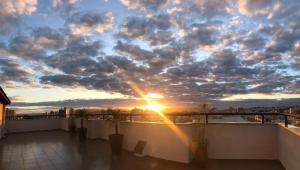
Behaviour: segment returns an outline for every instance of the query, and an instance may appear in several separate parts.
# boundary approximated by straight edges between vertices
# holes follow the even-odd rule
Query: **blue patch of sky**
[[[195,58],[196,61],[202,61],[208,58],[212,53],[212,52],[204,50],[198,49],[194,51],[193,51],[191,55],[191,56]]]
[[[52,5],[52,1],[48,0],[43,0],[45,1],[39,1],[37,9],[39,9],[33,13],[31,14],[33,15],[23,15],[21,18],[27,26],[27,27],[32,28],[40,27],[44,27],[48,26],[52,28],[59,28],[63,27],[65,23],[65,19],[63,18],[62,17],[59,11],[54,10],[53,6]]]

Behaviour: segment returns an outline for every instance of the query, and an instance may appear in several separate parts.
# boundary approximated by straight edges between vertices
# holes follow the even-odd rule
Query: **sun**
[[[154,102],[149,102],[147,105],[143,106],[140,107],[140,108],[154,111],[159,113],[160,112],[166,107],[158,103]]]

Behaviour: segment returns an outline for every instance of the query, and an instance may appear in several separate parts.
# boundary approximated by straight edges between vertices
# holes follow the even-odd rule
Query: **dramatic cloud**
[[[38,28],[33,31],[34,43],[42,48],[50,50],[58,49],[64,46],[66,42],[65,37],[62,33],[49,27],[40,27],[42,28]]]
[[[18,63],[17,62],[10,59],[1,58],[0,56],[0,75],[2,83],[8,83],[9,85],[9,82],[23,82],[27,83],[30,82],[31,71],[26,70]]]
[[[65,4],[76,4],[74,3],[78,2],[78,0],[53,0],[53,6],[56,7],[63,6]]]
[[[197,1],[196,2],[196,6],[200,13],[204,16],[212,17],[213,16],[217,15],[226,14],[232,12],[233,4],[231,0],[221,0],[223,1],[215,0],[199,0]]]
[[[105,13],[83,13],[85,14],[80,13],[76,13],[69,19],[68,23],[71,34],[76,35],[85,35],[90,33],[94,31],[100,33],[101,33],[105,31],[110,30],[113,26],[114,21],[114,17],[112,12],[109,12]]]
[[[156,10],[161,7],[167,4],[168,0],[120,0],[122,4],[128,7],[128,9],[135,10],[145,10],[147,9]]]
[[[34,84],[45,89],[54,87],[69,88],[84,88],[97,91],[123,95],[135,98],[139,95],[136,91],[136,86],[146,93],[160,93],[169,101],[179,101],[186,105],[194,105],[199,102],[206,101],[219,103],[233,96],[251,96],[262,93],[271,96],[277,94],[286,94],[286,98],[300,93],[300,20],[300,1],[292,0],[200,0],[196,1],[190,0],[127,0],[103,2],[104,1],[55,0],[48,2],[41,2],[37,7],[37,1],[9,1],[5,0],[0,2],[0,32],[18,20],[20,24],[8,34],[3,34],[0,38],[0,74],[3,78],[5,85],[15,83]],[[68,101],[72,105],[88,104],[88,101],[77,101]],[[53,103],[44,104],[56,106],[63,103]]]
[[[239,12],[244,15],[250,16],[261,15],[266,15],[270,13],[273,8],[277,8],[275,7],[274,6],[274,0],[239,0]]]
[[[135,17],[131,17],[127,18],[125,22],[123,22],[120,28],[119,35],[119,36],[128,40],[135,38],[137,38],[142,39],[147,41],[152,45],[159,45],[164,44],[170,41],[172,41],[172,33],[167,30],[171,28],[171,20],[169,16],[167,15],[157,15],[155,16],[151,16],[147,18]]]
[[[37,0],[13,0],[15,1],[7,0],[1,0],[0,3],[0,32],[5,31],[17,20],[18,16],[23,15],[30,15],[37,10]]]

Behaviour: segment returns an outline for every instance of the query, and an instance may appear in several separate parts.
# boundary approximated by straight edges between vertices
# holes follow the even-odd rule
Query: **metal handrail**
[[[264,124],[265,122],[265,116],[283,116],[285,126],[288,127],[289,122],[288,117],[300,118],[300,114],[281,113],[275,112],[269,112],[265,113],[261,112],[249,112],[229,113],[224,113],[226,112],[220,113],[210,113],[190,112],[186,112],[184,113],[169,113],[163,114],[167,117],[170,117],[173,121],[173,123],[176,123],[176,118],[178,117],[191,116],[205,116],[205,123],[209,123],[209,116],[219,116],[217,115],[224,116],[261,116],[261,123]],[[48,115],[40,114],[38,115],[19,115],[12,117],[7,117],[8,120],[30,119],[46,119],[61,118],[66,117],[58,114],[52,115]],[[123,112],[125,113],[120,113],[122,118],[129,118],[130,123],[131,122],[133,121],[133,117],[140,116],[158,116],[157,114],[153,113],[135,113]],[[96,118],[104,120],[111,120],[113,114],[111,113],[98,113],[94,114],[85,114],[87,118]],[[70,115],[70,117],[74,116],[76,115]]]

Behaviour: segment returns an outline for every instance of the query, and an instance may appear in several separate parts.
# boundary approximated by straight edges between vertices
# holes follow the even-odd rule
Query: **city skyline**
[[[20,110],[65,106],[115,107],[124,106],[132,107],[141,106],[150,99],[171,107],[179,106],[186,107],[195,106],[202,102],[214,103],[219,106],[245,106],[253,104],[264,105],[272,103],[294,104],[300,102],[300,30],[299,26],[300,2],[296,0],[239,0],[200,0],[196,1],[188,0],[157,0],[153,1],[135,0],[50,0],[41,1],[35,0],[2,0],[0,4],[0,70],[1,84],[12,101],[12,106]]]

